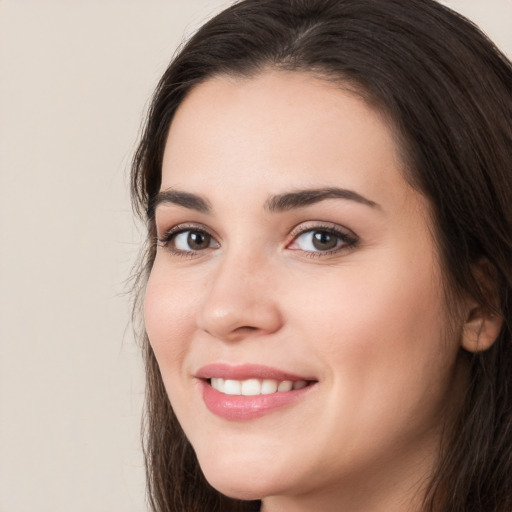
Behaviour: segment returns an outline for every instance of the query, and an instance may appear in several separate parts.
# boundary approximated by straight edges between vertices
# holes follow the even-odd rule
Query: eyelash
[[[176,249],[172,243],[178,235],[189,232],[197,233],[211,237],[212,240],[216,240],[208,230],[201,226],[194,224],[189,225],[185,224],[181,224],[173,227],[167,231],[160,237],[157,240],[157,245],[166,249],[174,256],[189,258],[199,256],[199,253],[204,251],[184,250]]]
[[[299,249],[290,249],[302,251],[307,257],[314,258],[324,257],[354,248],[358,245],[359,241],[358,237],[351,231],[347,229],[343,230],[330,225],[315,224],[304,228],[302,224],[298,227],[293,229],[291,233],[292,240],[287,244],[287,248],[298,241],[304,234],[317,232],[335,236],[342,245],[329,250],[308,251]],[[191,258],[200,256],[200,253],[216,247],[209,247],[199,250],[187,250],[177,249],[172,245],[178,235],[189,232],[195,233],[209,237],[218,245],[218,243],[213,235],[206,229],[202,226],[195,224],[187,225],[181,224],[171,228],[160,237],[157,238],[157,245],[166,249],[174,256],[185,258]]]
[[[336,237],[341,244],[341,245],[329,250],[303,251],[306,256],[312,258],[319,258],[332,255],[355,248],[359,241],[358,237],[351,231],[345,228],[336,227],[332,225],[317,223],[306,226],[305,228],[303,224],[292,230],[291,234],[292,240],[287,246],[288,247],[298,241],[300,237],[308,233],[324,233]],[[293,249],[297,251],[302,249]]]

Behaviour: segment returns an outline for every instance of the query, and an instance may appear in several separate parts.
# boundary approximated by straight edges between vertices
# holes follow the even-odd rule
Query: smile
[[[209,411],[220,418],[232,421],[249,420],[257,418],[300,402],[303,397],[307,396],[318,383],[316,379],[296,375],[283,371],[264,366],[247,364],[234,366],[223,364],[211,364],[199,370],[195,376],[201,383],[203,401]]]
[[[247,396],[266,395],[273,394],[277,392],[285,392],[302,389],[308,385],[308,381],[302,380],[295,381],[287,380],[280,381],[273,379],[259,379],[253,378],[245,380],[240,380],[217,378],[210,378],[210,385],[216,390],[227,395],[240,395]]]

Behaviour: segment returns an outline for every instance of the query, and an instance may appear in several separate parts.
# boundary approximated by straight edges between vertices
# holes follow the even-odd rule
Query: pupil
[[[327,250],[335,248],[337,244],[337,237],[330,234],[326,232],[315,232],[313,236],[313,244],[316,249],[321,250]]]
[[[194,250],[203,249],[209,247],[210,237],[206,234],[198,232],[190,232],[188,236],[188,240],[187,241],[190,248]]]

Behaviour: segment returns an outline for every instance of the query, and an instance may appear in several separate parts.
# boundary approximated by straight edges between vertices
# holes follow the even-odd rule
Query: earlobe
[[[462,347],[468,351],[473,352],[479,352],[484,351],[491,347],[497,338],[500,332],[502,326],[503,320],[502,316],[494,312],[483,306],[478,305],[471,309],[463,328],[462,337]]]
[[[462,347],[471,352],[479,352],[484,351],[490,348],[496,340],[501,330],[503,322],[503,318],[499,312],[499,294],[497,282],[497,277],[495,269],[492,265],[486,258],[482,258],[473,268],[473,273],[479,287],[484,304],[472,300],[469,306],[467,316],[463,327],[462,340]]]

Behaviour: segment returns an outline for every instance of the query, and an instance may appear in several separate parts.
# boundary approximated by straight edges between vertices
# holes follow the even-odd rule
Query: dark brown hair
[[[302,71],[357,89],[370,102],[391,119],[406,164],[408,181],[428,198],[432,208],[437,241],[449,289],[457,296],[471,296],[503,317],[503,327],[494,345],[487,351],[469,355],[470,381],[458,421],[446,434],[437,467],[425,499],[425,510],[444,512],[508,512],[512,511],[512,355],[510,290],[512,286],[512,65],[471,22],[432,0],[245,0],[233,5],[206,23],[178,52],[157,87],[133,165],[132,188],[134,205],[148,224],[148,243],[139,275],[139,301],[155,256],[155,232],[152,202],[160,187],[162,157],[168,131],[176,109],[193,87],[218,74],[251,77],[268,68]],[[258,502],[239,502],[225,497],[210,487],[203,477],[193,451],[173,413],[147,336],[143,334],[147,376],[145,439],[149,499],[154,511],[167,512],[258,510]],[[487,260],[499,297],[489,305],[473,271],[476,262]]]

